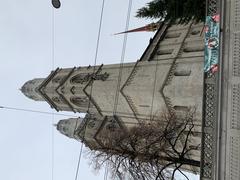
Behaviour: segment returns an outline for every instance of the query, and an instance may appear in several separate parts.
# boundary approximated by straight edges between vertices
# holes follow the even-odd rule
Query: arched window
[[[191,72],[191,70],[187,70],[181,69],[183,70],[175,70],[174,75],[175,76],[190,76]]]
[[[94,120],[90,120],[87,125],[89,129],[93,129],[95,125],[96,120],[92,119]]]
[[[80,83],[81,84],[85,82],[88,82],[90,78],[90,74],[82,73],[83,74],[74,75],[76,76],[72,77],[70,82],[74,84],[76,84]]]
[[[177,111],[182,111],[187,112],[189,108],[186,106],[174,106],[174,110]]]
[[[172,54],[173,50],[174,49],[167,49],[163,50],[159,50],[157,53],[157,55],[168,55]]]
[[[52,100],[54,102],[60,104],[64,103],[63,102],[59,97],[53,97]]]
[[[62,80],[63,78],[64,80],[65,76],[59,76],[55,77],[52,81],[54,83],[60,83]]]
[[[105,127],[107,130],[112,131],[112,132],[116,130],[117,126],[116,123],[115,123],[111,122],[113,123],[108,123]]]
[[[177,38],[180,37],[181,33],[179,32],[168,32],[165,36],[164,38],[167,39],[173,38]]]
[[[175,111],[175,115],[178,117],[185,117],[188,111],[189,111],[189,107],[185,106],[175,106],[173,107]]]
[[[109,76],[109,75],[106,71],[105,73],[99,74],[93,74],[93,73],[91,74],[87,73],[89,74],[84,73],[76,75],[75,76],[71,78],[71,83],[75,84],[79,83],[82,84],[86,82],[87,82],[92,79],[95,80],[100,80],[105,81]]]
[[[191,31],[191,35],[196,35],[200,34],[200,30],[196,29],[194,29]]]
[[[182,50],[186,53],[193,52],[199,52],[204,51],[204,46],[200,45],[201,46],[192,46],[186,47]]]
[[[70,100],[73,104],[79,107],[88,107],[88,103],[89,103],[88,99],[85,97],[72,97]]]

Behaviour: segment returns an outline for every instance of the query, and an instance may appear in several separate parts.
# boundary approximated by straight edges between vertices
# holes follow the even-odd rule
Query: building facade
[[[58,123],[57,128],[60,132],[71,138],[82,140],[91,148],[96,148],[101,144],[98,135],[104,128],[111,128],[113,125],[125,130],[142,123],[148,123],[159,120],[163,113],[167,112],[172,115],[180,116],[184,116],[191,108],[195,108],[194,132],[201,132],[202,108],[203,86],[204,41],[203,36],[203,23],[194,24],[193,22],[183,25],[178,25],[162,24],[140,59],[136,62],[130,63],[82,67],[64,68],[65,69],[58,68],[54,71],[46,78],[34,79],[25,83],[21,89],[26,96],[36,101],[46,101],[50,106],[58,111],[69,111],[87,113],[87,116],[83,119],[74,119],[62,120]],[[200,161],[200,152],[197,152],[190,157]],[[200,136],[193,141],[200,144],[201,139]]]

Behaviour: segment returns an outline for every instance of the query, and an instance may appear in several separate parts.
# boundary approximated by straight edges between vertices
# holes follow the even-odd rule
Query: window
[[[90,129],[94,128],[95,124],[95,121],[94,120],[90,120],[88,123],[87,127],[88,125],[88,129],[89,127]]]
[[[168,55],[172,54],[173,50],[174,49],[167,49],[163,50],[159,50],[157,53],[157,55]]]
[[[175,111],[175,115],[178,117],[185,117],[187,113],[189,110],[190,109],[186,106],[175,106],[173,107]]]
[[[106,125],[106,129],[112,132],[116,130],[117,126],[116,123],[110,123]]]
[[[194,29],[193,31],[192,29],[191,35],[198,35],[200,32],[200,30]]]
[[[53,97],[52,100],[53,101],[56,103],[61,103],[61,100],[57,97]]]
[[[83,82],[88,82],[89,81],[91,76],[90,75],[90,74],[83,73],[81,74],[75,75],[73,78],[72,76],[71,83],[76,84],[80,83],[81,84],[85,83]]]
[[[190,76],[191,72],[191,70],[177,70],[174,72],[174,76]]]
[[[181,33],[177,32],[169,32],[165,35],[165,39],[176,38],[180,37]]]
[[[177,111],[186,111],[184,112],[188,111],[188,107],[186,106],[174,106],[174,110]]]
[[[86,73],[75,75],[77,76],[72,77],[71,82],[71,83],[75,84],[79,83],[82,84],[86,82],[87,82],[92,79],[95,80],[100,80],[105,81],[109,76],[109,75],[106,71],[105,73],[99,74],[92,74],[94,73],[90,74],[88,73],[87,75]]]
[[[70,100],[73,104],[79,107],[88,107],[88,102],[89,102],[87,98],[85,97],[72,97]]]
[[[59,76],[55,77],[52,81],[54,83],[60,83],[62,80],[63,78],[64,80],[65,76]]]
[[[190,47],[185,47],[183,51],[187,53],[192,52],[199,52],[204,51],[204,46],[188,46]]]

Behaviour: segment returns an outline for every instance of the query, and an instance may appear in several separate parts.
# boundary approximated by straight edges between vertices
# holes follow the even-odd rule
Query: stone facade
[[[191,23],[184,25],[176,25],[162,24],[140,59],[136,62],[130,63],[81,67],[68,68],[62,69],[58,68],[54,71],[37,86],[34,91],[31,91],[31,97],[28,92],[24,90],[24,94],[35,100],[44,100],[50,104],[50,106],[58,111],[68,111],[88,113],[84,120],[61,120],[57,126],[58,130],[69,137],[80,140],[83,139],[82,133],[84,133],[84,141],[90,148],[96,148],[99,144],[98,133],[114,121],[117,126],[125,130],[142,123],[148,123],[154,120],[158,120],[162,113],[166,112],[180,116],[184,115],[190,108],[196,108],[195,127],[194,132],[201,132],[203,85],[203,63],[204,59],[203,24],[198,24]],[[192,157],[193,159],[200,160],[200,153],[196,152]],[[21,89],[33,89],[31,84],[27,83]],[[195,143],[200,143],[200,136],[195,139]],[[64,125],[69,126],[67,131],[62,130]],[[83,132],[84,126],[86,131]],[[76,124],[74,129],[74,123]]]

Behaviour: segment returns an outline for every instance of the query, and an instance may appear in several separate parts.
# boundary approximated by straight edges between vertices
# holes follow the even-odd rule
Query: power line
[[[78,178],[78,174],[80,166],[81,159],[82,155],[83,145],[84,142],[81,143],[81,144],[79,156],[77,167],[75,178],[75,180],[79,179]],[[85,127],[85,129],[86,129],[86,128]],[[84,133],[85,135],[85,132]]]
[[[55,15],[54,8],[52,8],[52,59],[51,57],[52,61],[52,71],[54,70],[55,64]],[[52,134],[51,132],[52,138],[52,146],[51,151],[52,149],[52,155],[51,153],[52,157],[51,162],[52,167],[51,171],[52,169],[52,180],[54,180],[54,149],[55,151],[54,146],[54,130],[55,130],[53,126],[51,126]],[[54,124],[54,110],[52,110],[52,124]],[[54,90],[52,94],[54,97],[55,92]],[[60,4],[60,0],[59,3]],[[60,7],[60,5],[58,6]]]
[[[54,180],[54,168],[55,166],[54,162],[55,152],[54,154],[55,150],[54,143],[55,143],[55,139],[54,134],[55,129],[52,125],[51,127],[52,131],[52,180]],[[52,113],[52,124],[54,124],[54,113]]]
[[[100,16],[100,20],[99,24],[97,40],[96,45],[95,56],[94,61],[93,74],[95,73],[97,60],[98,56],[99,47],[101,34],[102,24],[103,19],[103,15],[105,4],[105,0],[102,0],[101,12]],[[78,178],[78,176],[80,165],[82,154],[84,139],[85,139],[86,125],[84,128],[84,131],[82,143],[80,149],[79,157],[78,161],[77,166],[75,177],[75,180],[79,179]],[[91,86],[89,100],[88,105],[87,112],[89,112],[91,100],[92,95],[93,83],[92,81]],[[76,129],[77,124],[76,122],[75,131]]]
[[[56,113],[41,111],[29,109],[21,108],[14,107],[4,106],[0,106],[0,109],[5,109],[10,110],[21,111],[26,112],[37,113],[42,114],[53,115],[53,114],[57,116],[59,116],[72,117],[77,118],[77,116],[69,115],[61,113]]]
[[[158,65],[158,61],[157,61],[155,69],[154,78],[154,83],[152,95],[151,109],[150,114],[150,122],[153,118],[152,119],[153,116],[153,110],[155,95],[156,83],[157,79],[157,75]]]
[[[128,34],[126,34],[128,33],[124,34],[124,37],[122,49],[120,65],[118,77],[116,93],[115,94],[114,105],[113,110],[113,114],[114,116],[117,110],[119,96],[121,80],[122,76],[122,72],[124,60],[125,56],[127,40]],[[130,15],[132,7],[132,0],[129,0],[128,7],[126,23],[125,30],[126,32],[129,29]]]

